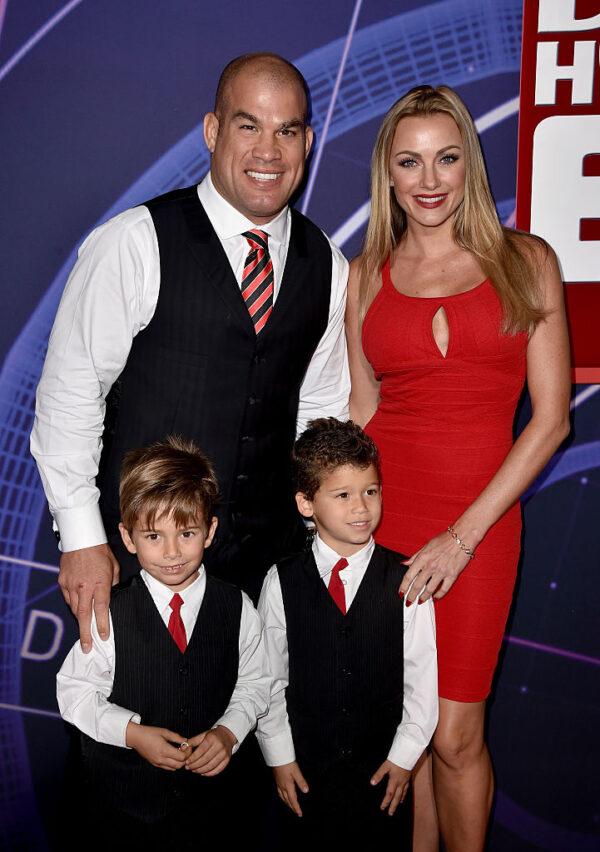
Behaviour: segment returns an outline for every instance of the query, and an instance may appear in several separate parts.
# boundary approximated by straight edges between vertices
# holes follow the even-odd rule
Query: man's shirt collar
[[[215,188],[209,171],[198,187],[198,196],[220,240],[226,240],[256,228],[265,231],[273,241],[279,244],[285,244],[289,228],[290,211],[287,206],[268,223],[258,226],[248,219],[219,194]]]

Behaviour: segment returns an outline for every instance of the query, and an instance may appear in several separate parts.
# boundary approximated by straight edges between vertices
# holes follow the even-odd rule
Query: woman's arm
[[[350,404],[350,417],[358,424],[364,427],[376,411],[379,400],[379,388],[380,384],[376,379],[373,371],[363,352],[361,333],[362,325],[359,314],[359,258],[355,258],[350,265],[346,311],[346,333],[351,381]]]
[[[489,530],[518,499],[543,469],[557,448],[569,433],[569,410],[571,383],[568,337],[561,277],[554,252],[540,247],[540,277],[547,317],[536,328],[529,341],[527,352],[527,381],[533,415],[497,472],[478,497],[453,524],[456,534],[473,551]],[[411,583],[415,581],[408,598],[414,600],[421,588],[427,586],[420,599],[443,597],[469,562],[469,558],[445,530],[429,542],[412,557],[400,591],[405,594]]]

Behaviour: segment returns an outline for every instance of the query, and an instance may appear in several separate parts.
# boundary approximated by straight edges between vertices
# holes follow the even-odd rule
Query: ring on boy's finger
[[[185,741],[179,745],[179,749],[182,750],[189,748],[189,743]]]

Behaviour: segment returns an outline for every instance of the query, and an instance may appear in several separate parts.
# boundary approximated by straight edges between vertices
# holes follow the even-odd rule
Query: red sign
[[[544,237],[556,251],[562,270],[570,329],[575,382],[600,383],[600,0],[524,0],[517,187],[517,227]]]

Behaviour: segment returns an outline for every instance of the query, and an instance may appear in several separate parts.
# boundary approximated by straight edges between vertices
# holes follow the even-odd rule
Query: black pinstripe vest
[[[218,562],[218,550],[232,539],[270,548],[264,555],[266,564],[283,554],[283,544],[299,526],[290,483],[290,453],[293,444],[300,386],[312,356],[328,322],[332,264],[331,248],[321,231],[298,212],[293,211],[290,243],[281,288],[265,330],[256,335],[230,264],[199,200],[196,187],[170,193],[147,203],[159,241],[161,286],[155,313],[147,328],[135,337],[125,369],[109,395],[98,484],[101,490],[101,510],[109,533],[118,523],[118,476],[123,456],[129,449],[148,444],[174,432],[195,440],[214,463],[222,494],[217,537],[208,555],[212,567]]]
[[[142,724],[168,728],[184,737],[190,737],[210,728],[226,710],[237,679],[239,656],[239,635],[242,601],[240,590],[209,576],[202,605],[185,653],[181,653],[168,631],[143,581],[137,576],[113,590],[111,605],[115,644],[115,667],[113,689],[109,701],[141,715]],[[82,748],[85,776],[104,802],[139,819],[150,822],[160,819],[180,804],[183,797],[203,795],[204,787],[211,796],[221,784],[183,770],[173,773],[153,767],[133,750],[102,744],[82,735]]]
[[[386,758],[402,715],[403,683],[403,608],[398,589],[406,569],[401,563],[403,556],[376,545],[372,558],[347,615],[340,613],[319,574],[311,551],[280,562],[278,568],[286,619],[289,656],[289,685],[286,691],[287,706],[297,757],[301,766],[323,769],[348,761],[372,771]]]

